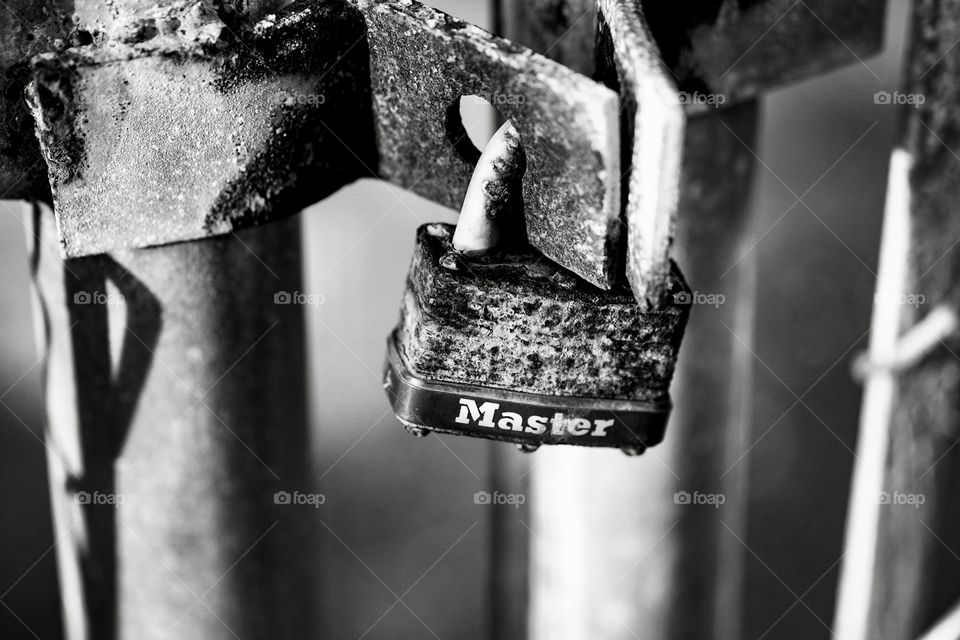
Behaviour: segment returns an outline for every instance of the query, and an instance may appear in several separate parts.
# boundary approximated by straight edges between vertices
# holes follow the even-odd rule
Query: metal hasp
[[[621,0],[600,0],[597,60],[597,76],[609,85],[618,88],[621,96],[621,138],[623,165],[623,218],[627,231],[626,256],[626,276],[639,302],[646,307],[659,307],[670,288],[670,253],[679,198],[685,119],[676,88],[661,60],[657,46],[649,32],[639,5]]]
[[[459,209],[479,157],[460,120],[459,101],[462,96],[478,95],[490,101],[519,131],[527,158],[527,170],[523,182],[527,233],[530,243],[550,258],[600,288],[610,288],[617,279],[620,194],[619,122],[617,97],[611,90],[546,58],[419,3],[407,1],[362,0],[358,3],[367,20],[376,131],[382,176],[446,206]]]

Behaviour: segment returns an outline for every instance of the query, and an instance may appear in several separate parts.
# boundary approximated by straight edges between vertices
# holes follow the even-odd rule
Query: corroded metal
[[[502,0],[496,4],[498,28],[504,36],[523,44],[580,73],[587,75],[592,74],[595,64],[592,45],[596,34],[597,0]]]
[[[670,287],[670,254],[679,194],[685,123],[684,112],[672,79],[660,60],[657,46],[649,32],[640,6],[629,0],[600,0],[597,75],[610,86],[619,89],[621,97],[621,145],[623,164],[624,221],[627,231],[625,274],[638,301],[653,308],[661,304]]]
[[[661,50],[663,59],[673,72],[682,91],[724,96],[727,104],[750,98],[783,84],[820,74],[844,65],[855,63],[879,51],[882,45],[886,1],[879,0],[804,0],[699,0],[681,5],[657,0],[643,0],[644,11]],[[713,105],[697,105],[690,101],[693,109],[709,108]]]
[[[94,45],[39,57],[34,61],[35,86],[32,93],[39,137],[48,165],[65,256],[83,256],[119,248],[142,247],[217,235],[270,220],[317,201],[360,176],[368,175],[374,162],[372,128],[365,78],[368,60],[361,17],[347,3],[296,4],[255,24],[235,23],[232,27],[194,2],[189,13],[145,18],[111,27],[111,37]]]
[[[326,53],[346,50],[341,41],[322,42],[325,28],[363,27],[355,13],[326,21],[334,6],[285,12],[253,26],[244,16],[264,14],[269,3],[119,2],[78,4],[73,18],[89,28],[72,45],[34,59],[33,106],[38,116],[61,228],[49,210],[36,210],[30,236],[45,367],[48,457],[66,635],[71,640],[151,639],[172,635],[210,639],[304,637],[317,629],[314,613],[301,605],[317,585],[309,513],[276,500],[276,492],[307,489],[309,482],[302,308],[277,303],[277,294],[302,288],[299,221],[289,218],[230,237],[65,260],[59,255],[65,239],[74,255],[169,240],[188,230],[201,236],[292,213],[302,196],[289,182],[310,178],[320,190],[360,171],[356,160],[317,178],[335,143],[310,136],[297,145],[293,134],[317,127],[315,91]],[[332,112],[350,109],[348,79],[331,71],[326,81],[349,97]]]
[[[403,420],[417,427],[526,444],[570,444],[627,448],[636,453],[661,441],[670,406],[669,387],[690,306],[668,305],[654,312],[643,310],[624,286],[608,292],[599,290],[533,253],[500,252],[472,259],[452,251],[453,227],[436,224],[420,228],[399,325],[392,339],[392,354],[387,370],[394,409]],[[495,428],[463,407],[482,406],[489,401],[505,412]],[[674,275],[671,291],[681,298],[687,290],[683,279]],[[533,419],[534,415],[551,420],[550,426]]]
[[[631,0],[625,4],[641,5],[660,49],[663,61],[672,71],[681,90],[687,93],[722,94],[726,105],[755,97],[764,91],[862,60],[880,50],[887,2],[880,0],[808,0],[799,3],[794,0],[696,0],[680,3],[657,0]],[[499,13],[511,37],[585,74],[592,73],[597,3],[590,0],[500,0]],[[705,106],[691,103],[688,110],[704,110]],[[810,52],[799,56],[798,51]]]
[[[618,102],[616,93],[546,58],[416,2],[361,0],[359,4],[367,21],[376,130],[382,176],[446,206],[460,208],[479,155],[460,121],[459,98],[477,94],[492,103],[518,129],[528,161],[523,185],[528,241],[550,258],[599,287],[608,288],[615,282],[619,243],[620,171]]]
[[[8,0],[0,9],[0,199],[49,198],[46,168],[33,132],[34,125],[25,104],[24,89],[31,79],[29,62],[32,57],[43,52],[62,50],[69,46],[83,44],[89,41],[91,34],[87,31],[77,28],[73,20],[73,2],[36,2],[32,0]]]

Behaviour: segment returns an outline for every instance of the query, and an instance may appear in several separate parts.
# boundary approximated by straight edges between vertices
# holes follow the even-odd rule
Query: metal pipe
[[[311,492],[304,378],[304,320],[294,295],[301,290],[300,235],[297,218],[216,239],[65,261],[60,258],[53,213],[41,206],[34,208],[33,274],[46,359],[45,394],[50,471],[68,639],[72,640],[188,638],[304,638],[312,631],[313,540],[307,508],[289,504],[281,492]]]
[[[738,638],[743,554],[724,527],[740,533],[744,526],[743,477],[735,473],[722,477],[745,430],[752,363],[727,327],[746,340],[752,333],[754,264],[748,258],[721,282],[720,275],[737,257],[745,227],[752,158],[724,125],[750,141],[756,121],[756,104],[748,104],[727,112],[694,118],[688,125],[683,199],[679,208],[676,257],[696,289],[726,295],[726,305],[698,308],[691,315],[673,384],[674,409],[664,444],[648,451],[639,461],[596,452],[559,449],[539,452],[532,473],[531,503],[533,512],[531,638],[657,639]],[[689,503],[694,493],[724,500],[719,508]],[[713,197],[703,198],[709,184]],[[723,171],[730,178],[716,181]]]
[[[532,462],[530,502],[532,514],[529,637],[535,639],[738,638],[743,550],[722,526],[742,532],[746,506],[736,500],[743,492],[744,476],[735,471],[721,479],[745,432],[752,366],[750,357],[724,324],[747,341],[752,334],[756,262],[748,257],[723,279],[721,275],[737,261],[747,230],[753,159],[745,144],[753,141],[758,121],[756,101],[733,109],[700,115],[688,123],[680,205],[678,209],[675,254],[689,281],[700,291],[726,295],[726,305],[694,309],[672,386],[675,405],[665,444],[650,450],[639,461],[603,453],[559,448],[539,451]],[[594,2],[541,0],[530,3],[500,2],[504,34],[590,75],[593,70],[592,38],[596,25]],[[724,509],[700,509],[674,501],[678,490],[725,496]]]

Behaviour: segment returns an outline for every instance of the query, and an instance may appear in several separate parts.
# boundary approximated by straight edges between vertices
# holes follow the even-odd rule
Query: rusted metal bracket
[[[343,3],[298,3],[249,27],[231,27],[196,3],[190,11],[141,16],[109,39],[58,54],[43,54],[33,61],[36,82],[31,91],[41,146],[48,164],[64,256],[75,257],[124,248],[138,248],[217,235],[274,219],[280,211],[297,211],[369,172],[373,154],[369,96],[362,79],[368,62],[361,20],[355,10]]]
[[[621,132],[620,102],[613,90],[527,49],[412,1],[357,0],[356,8],[345,2],[295,3],[247,28],[185,4],[158,16],[147,13],[94,38],[91,44],[35,58],[32,100],[42,148],[48,163],[64,255],[71,257],[207,237],[272,220],[281,212],[312,204],[359,177],[375,173],[445,205],[459,208],[478,155],[459,120],[458,98],[476,93],[493,101],[519,129],[528,159],[523,191],[530,244],[597,287],[609,288],[622,279],[624,254],[637,298],[657,304],[669,271],[668,251],[682,143],[683,116],[675,91],[631,2],[607,2],[616,88],[623,87],[627,132]],[[631,193],[621,198],[621,136],[628,151],[663,157],[652,173],[634,172],[626,184]],[[629,248],[624,249],[622,227],[628,228]],[[630,199],[624,221],[622,199]]]
[[[679,197],[685,126],[685,117],[676,87],[659,57],[659,50],[647,27],[643,12],[637,3],[623,0],[600,0],[597,75],[609,85],[619,89],[621,97],[623,177],[624,190],[623,217],[627,231],[626,276],[638,301],[656,306],[669,288],[671,263],[669,258]]]
[[[460,121],[459,98],[475,94],[488,99],[520,132],[528,167],[522,184],[529,242],[548,256],[600,288],[609,288],[616,279],[615,262],[619,239],[620,173],[618,99],[611,90],[546,58],[419,3],[372,0],[359,1],[368,25],[376,129],[382,176],[437,202],[459,210],[479,156]]]
[[[732,101],[753,95],[765,86],[831,67],[839,55],[875,46],[876,30],[850,26],[856,11],[816,2],[799,8],[779,0],[741,9],[728,2],[693,12],[681,22],[670,11],[631,0],[603,0],[599,3],[600,43],[598,78],[620,94],[620,120],[616,96],[599,84],[537,54],[411,0],[338,0],[324,3],[298,2],[247,27],[185,1],[163,12],[143,10],[108,32],[87,32],[74,49],[35,59],[35,113],[51,180],[65,256],[77,256],[213,236],[274,219],[279,213],[313,203],[360,177],[375,173],[447,206],[459,207],[478,153],[467,140],[456,106],[458,97],[475,93],[492,100],[521,132],[529,163],[524,185],[529,240],[537,249],[598,287],[609,288],[625,273],[639,302],[657,305],[665,291],[683,148],[683,101],[693,113],[705,107],[675,88],[700,88]],[[798,66],[776,34],[792,27],[790,42],[819,42],[828,53]],[[721,70],[737,44],[746,37],[757,44]],[[864,15],[871,25],[883,18],[873,5]],[[757,31],[779,12],[772,35]],[[818,21],[797,18],[802,10],[827,17]],[[647,32],[646,20],[656,29],[657,41]]]
[[[76,29],[71,10],[54,2],[37,3],[30,0],[8,0],[0,14],[0,80],[0,198],[18,199],[36,197],[49,198],[46,169],[34,136],[34,122],[24,105],[23,91],[32,78],[29,62],[32,57],[40,53],[62,50],[68,46],[83,44],[90,34]]]

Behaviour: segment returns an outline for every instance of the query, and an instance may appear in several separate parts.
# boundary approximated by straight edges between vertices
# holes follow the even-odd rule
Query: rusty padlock
[[[422,436],[432,431],[507,441],[531,451],[546,443],[619,448],[633,456],[662,441],[670,409],[669,386],[690,307],[671,303],[690,291],[675,267],[665,301],[651,310],[640,306],[626,284],[605,292],[564,269],[529,247],[523,238],[522,205],[516,202],[524,161],[519,136],[508,122],[499,130],[484,151],[469,187],[458,226],[431,223],[418,229],[415,252],[403,300],[399,325],[389,339],[384,383],[396,417],[409,431]]]

